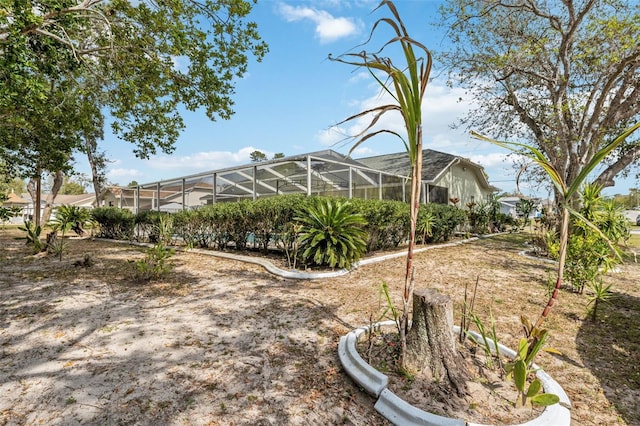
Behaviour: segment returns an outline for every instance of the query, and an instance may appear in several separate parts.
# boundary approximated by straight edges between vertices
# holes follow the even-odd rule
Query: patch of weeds
[[[106,333],[110,333],[118,329],[116,325],[108,325],[110,326],[105,326],[98,330],[101,332]]]
[[[227,408],[225,404],[223,403],[225,402],[221,402],[219,408],[220,408],[220,412],[223,414],[227,413]]]
[[[77,401],[73,396],[69,396],[65,401],[66,405],[71,405],[77,402]]]

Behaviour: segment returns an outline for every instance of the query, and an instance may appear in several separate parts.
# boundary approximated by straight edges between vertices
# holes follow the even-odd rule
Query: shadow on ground
[[[315,424],[387,424],[372,410],[372,399],[362,395],[340,370],[336,349],[339,336],[335,304],[321,303],[304,293],[305,283],[274,278],[257,268],[248,270],[236,262],[203,259],[200,266],[186,265],[184,257],[176,256],[176,268],[165,282],[142,284],[133,282],[122,272],[130,265],[128,261],[140,257],[140,249],[119,245],[113,252],[107,244],[80,243],[64,262],[26,257],[22,246],[0,247],[0,371],[0,424],[93,424],[97,425],[214,424],[262,425]],[[88,251],[92,253],[96,264],[89,268],[73,268],[72,261]]]
[[[640,405],[636,402],[640,401],[640,327],[640,298],[625,293],[617,293],[611,304],[600,307],[597,321],[587,320],[583,321],[576,338],[577,347],[584,364],[598,379],[606,397],[616,408],[625,422],[630,425],[640,425]]]

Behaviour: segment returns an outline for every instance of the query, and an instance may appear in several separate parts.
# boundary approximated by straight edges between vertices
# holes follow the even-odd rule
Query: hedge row
[[[295,242],[299,224],[296,218],[305,215],[309,205],[322,197],[307,197],[303,195],[286,195],[256,200],[206,205],[194,210],[186,210],[171,214],[149,211],[140,212],[136,216],[129,211],[111,207],[97,208],[92,211],[93,219],[101,226],[97,236],[104,238],[157,242],[160,235],[162,217],[170,218],[173,234],[191,247],[245,250],[249,248],[259,248],[264,251],[275,249],[286,252]],[[409,231],[409,205],[398,201],[352,199],[353,206],[365,219],[367,223],[364,228],[367,234],[367,252],[393,248],[407,240]],[[425,235],[424,242],[428,243],[446,241],[465,220],[465,212],[453,206],[437,204],[422,205],[418,222],[427,220],[432,223],[430,235]]]

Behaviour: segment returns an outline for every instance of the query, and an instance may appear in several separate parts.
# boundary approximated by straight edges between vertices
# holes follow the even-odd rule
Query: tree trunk
[[[95,139],[85,135],[85,146],[88,162],[89,162],[92,174],[92,181],[95,194],[96,203],[96,207],[101,207],[102,191],[105,180],[104,172],[106,160],[104,152],[100,153],[97,150],[97,145]]]
[[[424,377],[450,387],[460,398],[469,394],[466,384],[468,374],[463,357],[456,350],[456,341],[453,330],[453,303],[451,298],[432,289],[417,289],[413,295],[413,322],[407,337],[407,350],[406,359],[408,368],[416,371]]]
[[[43,226],[46,225],[50,218],[55,200],[62,185],[64,180],[64,175],[62,171],[55,171],[53,182],[50,193],[47,197],[45,207],[42,213],[41,223]]]

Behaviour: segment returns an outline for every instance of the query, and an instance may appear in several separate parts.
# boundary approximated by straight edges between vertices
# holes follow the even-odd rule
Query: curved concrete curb
[[[285,278],[308,280],[339,277],[347,274],[351,271],[347,269],[341,269],[328,272],[303,272],[295,270],[286,270],[279,268],[269,261],[265,259],[217,251],[201,249],[189,249],[182,247],[172,247],[178,251],[189,252],[255,264],[263,267],[270,273]],[[451,247],[479,240],[481,238],[487,238],[500,234],[492,234],[480,237],[473,237],[463,240],[414,249],[414,253],[419,253],[440,248]],[[353,268],[370,264],[384,261],[395,258],[406,256],[407,250],[396,252],[366,259],[354,263]],[[105,241],[147,247],[152,247],[154,244],[141,242],[100,238],[93,238],[98,241]]]
[[[387,388],[388,377],[375,369],[363,360],[357,352],[356,346],[358,338],[364,333],[368,331],[370,327],[363,327],[352,331],[346,335],[341,337],[338,350],[340,360],[346,373],[358,384],[377,399],[374,408],[384,417],[395,425],[410,426],[488,426],[469,422],[459,419],[453,419],[440,416],[419,409],[409,404],[400,398]],[[533,368],[537,370],[536,375],[541,381],[545,392],[557,394],[561,402],[545,408],[540,416],[528,422],[513,426],[569,426],[571,422],[570,408],[571,404],[569,398],[560,385],[534,363]],[[500,352],[511,358],[516,357],[516,352],[498,343]],[[374,327],[395,326],[395,321],[387,321],[372,325]],[[481,336],[477,333],[469,331],[475,338],[481,340]],[[457,334],[461,328],[456,325],[453,330]],[[495,346],[493,342],[489,342],[491,349],[495,351]]]
[[[360,335],[368,330],[368,327],[355,330],[340,338],[338,349],[339,359],[348,375],[366,391],[375,397],[379,397],[381,392],[387,387],[388,381],[388,377],[377,370],[370,365],[361,357],[357,351],[356,345]]]

